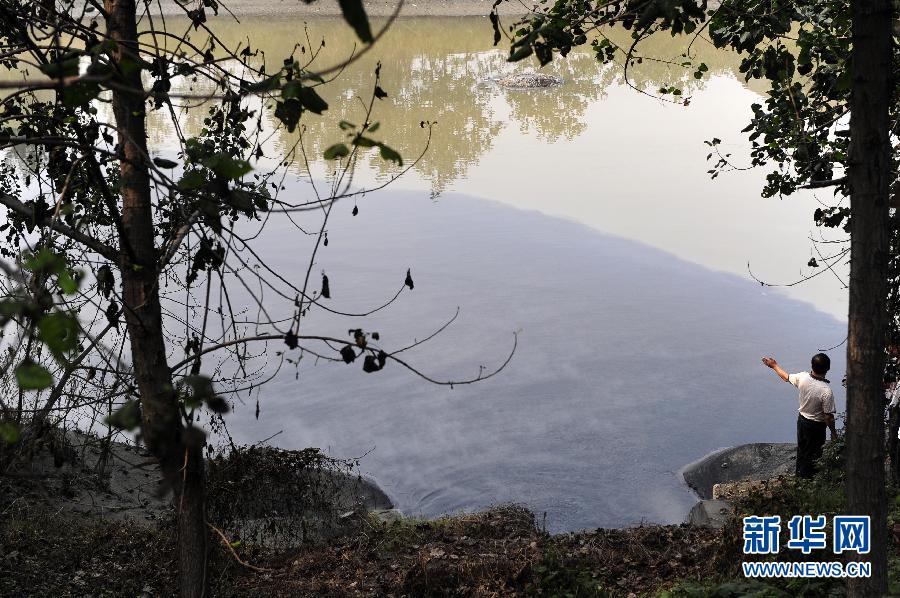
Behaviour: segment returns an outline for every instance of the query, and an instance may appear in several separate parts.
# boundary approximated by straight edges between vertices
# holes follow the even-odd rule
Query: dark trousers
[[[812,478],[815,472],[816,466],[815,461],[821,457],[823,447],[826,440],[826,424],[808,419],[802,415],[798,415],[797,428],[797,443],[796,476],[802,478]]]

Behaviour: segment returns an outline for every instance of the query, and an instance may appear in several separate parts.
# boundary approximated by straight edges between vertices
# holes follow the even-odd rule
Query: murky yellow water
[[[487,18],[401,18],[374,47],[318,89],[331,106],[324,116],[305,115],[301,132],[276,129],[269,109],[263,121],[268,141],[260,168],[270,167],[287,149],[300,146],[305,152],[294,153],[290,169],[296,176],[325,180],[335,165],[320,159],[325,147],[345,139],[339,121],[363,122],[377,63],[382,63],[382,86],[390,96],[376,103],[372,120],[382,123],[376,137],[396,148],[413,167],[391,186],[422,191],[431,197],[451,190],[575,220],[597,229],[646,243],[710,268],[747,276],[750,271],[767,282],[790,283],[805,273],[804,264],[815,254],[807,237],[815,233],[811,215],[820,202],[831,202],[827,192],[799,194],[788,201],[759,199],[764,171],[735,172],[710,181],[705,140],[718,136],[737,167],[747,165],[749,147],[741,130],[749,120],[749,104],[763,100],[758,89],[748,88],[737,71],[738,56],[716,50],[700,35],[688,49],[686,40],[663,35],[650,38],[641,48],[642,62],[629,68],[628,82],[638,89],[654,93],[662,86],[682,86],[689,106],[660,101],[627,86],[622,64],[599,65],[589,51],[583,48],[541,70],[563,78],[559,89],[505,90],[493,82],[499,75],[536,69],[534,61],[507,64],[503,47],[494,48]],[[281,20],[261,17],[217,18],[212,24],[220,46],[250,45],[259,49],[270,68],[290,56],[303,60],[315,53],[311,71],[339,64],[360,49],[343,20],[331,18],[303,19],[288,16]],[[846,296],[835,277],[825,277],[782,291],[840,318],[846,317]],[[375,188],[399,174],[400,168],[379,158],[374,150],[360,162],[353,182],[359,188]],[[167,153],[175,148],[172,122],[166,111],[151,112],[149,129],[154,152]],[[179,116],[186,135],[200,132],[207,107],[195,104]],[[165,27],[176,36],[191,28],[185,19],[168,18]],[[684,62],[708,64],[708,76],[697,82]],[[628,31],[606,31],[612,41],[627,46]],[[206,36],[192,32],[193,43],[205,48]],[[435,122],[427,152],[428,132],[421,121]],[[193,91],[209,90],[211,85],[195,84]]]
[[[337,124],[342,120],[358,123],[364,121],[364,104],[371,93],[376,65],[381,62],[382,85],[390,97],[376,104],[373,119],[383,124],[377,136],[399,149],[408,160],[416,157],[425,145],[426,133],[419,124],[424,120],[436,122],[431,149],[419,162],[414,173],[438,192],[466,177],[469,168],[495,147],[495,137],[510,126],[550,143],[575,139],[588,130],[587,110],[625,82],[620,65],[599,65],[588,51],[574,51],[569,57],[540,70],[563,78],[564,88],[527,91],[502,89],[492,80],[502,74],[536,69],[530,60],[519,64],[507,64],[504,52],[492,46],[490,24],[482,18],[435,18],[398,20],[372,51],[365,53],[319,90],[331,107],[323,117],[309,116],[304,120],[306,149],[312,157],[320,156],[326,146],[343,138]],[[224,19],[215,29],[224,44],[234,48],[250,39],[252,46],[261,50],[270,66],[289,56],[306,60],[312,47],[317,54],[309,70],[324,70],[341,62],[360,50],[340,19],[276,22],[247,16],[238,23]],[[688,94],[706,85],[693,79],[690,69],[648,58],[630,69],[629,80],[637,87],[655,93],[660,86],[685,85]],[[702,39],[693,45],[692,61],[707,63],[713,76],[735,76],[738,60],[734,55],[717,51]],[[643,54],[665,60],[683,62],[684,41],[661,35],[647,44]],[[163,143],[170,129],[164,112],[152,122],[156,140]],[[192,110],[186,120],[186,133],[197,134],[205,111]],[[283,130],[276,143],[280,149],[293,146],[300,135]],[[629,41],[626,30],[611,32],[613,40],[626,46]],[[383,175],[393,169],[377,159],[370,165]],[[168,23],[171,31],[180,31],[178,21]]]
[[[599,230],[650,244],[712,269],[748,276],[748,263],[756,276],[775,283],[795,281],[811,255],[812,211],[819,205],[813,194],[801,194],[787,201],[759,199],[764,171],[734,172],[710,181],[704,141],[718,136],[737,167],[748,164],[748,144],[740,130],[748,123],[751,103],[761,101],[760,90],[748,88],[737,71],[738,56],[716,50],[700,36],[687,51],[687,40],[660,35],[644,43],[641,62],[630,67],[627,81],[636,88],[653,93],[663,86],[682,86],[689,105],[660,101],[626,85],[622,64],[599,65],[588,50],[580,50],[542,69],[563,79],[561,88],[509,91],[493,82],[499,75],[537,69],[535,62],[506,63],[504,49],[493,47],[489,23],[483,18],[424,18],[399,20],[378,44],[319,90],[330,106],[324,116],[305,115],[302,132],[272,131],[273,119],[264,120],[272,137],[266,154],[274,157],[301,142],[307,156],[297,153],[291,167],[294,174],[324,180],[334,166],[319,158],[326,147],[344,139],[339,121],[363,122],[377,62],[382,64],[382,85],[389,97],[376,103],[372,120],[382,123],[376,137],[395,147],[414,168],[391,185],[395,189],[421,190],[425,197],[456,191],[576,220]],[[269,66],[289,56],[310,56],[310,47],[318,53],[311,70],[338,64],[359,49],[341,19],[271,21],[263,18],[243,18],[239,24],[222,18],[216,29],[225,45],[246,44],[247,39],[262,50]],[[835,279],[823,278],[783,291],[841,318],[846,314],[846,297]],[[359,164],[354,182],[360,188],[374,188],[401,170],[372,153]],[[166,113],[151,117],[152,141],[163,151],[172,139]],[[186,133],[199,133],[206,110],[197,107],[183,116]],[[681,62],[707,63],[709,75],[698,82]],[[419,158],[429,137],[420,122],[436,122],[428,150]],[[619,44],[628,44],[627,31],[607,32]],[[168,21],[170,31],[179,31],[178,21]]]

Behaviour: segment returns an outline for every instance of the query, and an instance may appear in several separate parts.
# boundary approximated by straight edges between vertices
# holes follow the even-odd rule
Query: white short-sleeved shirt
[[[808,372],[802,372],[789,375],[789,382],[799,389],[799,413],[807,419],[825,423],[827,414],[835,414],[835,405],[833,393],[827,381],[815,378]]]
[[[894,407],[900,404],[900,383],[895,383],[885,390],[885,396],[890,402],[890,407]]]
[[[890,407],[893,408],[900,404],[900,384],[895,383],[885,391],[885,396],[890,402]],[[900,428],[898,428],[898,439],[900,439]]]

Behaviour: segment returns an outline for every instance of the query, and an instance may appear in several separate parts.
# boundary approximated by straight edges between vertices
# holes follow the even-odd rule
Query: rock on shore
[[[316,449],[290,451],[263,446],[241,448],[229,455],[208,461],[209,513],[211,518],[229,537],[267,546],[293,545],[324,540],[351,530],[368,511],[384,512],[394,509],[390,499],[375,482],[356,473],[347,464],[328,458]],[[28,517],[45,516],[67,520],[128,520],[150,526],[171,519],[174,513],[170,496],[159,496],[158,491],[162,476],[156,461],[141,447],[121,442],[113,442],[75,431],[63,432],[52,430],[45,433],[33,457],[7,473],[0,485],[0,510],[10,516]]]
[[[497,83],[503,87],[511,89],[535,89],[555,87],[562,84],[562,79],[556,76],[544,73],[529,72],[507,75],[497,79]]]
[[[390,498],[372,481],[352,472],[351,464],[330,458],[317,449],[285,450],[267,446],[252,446],[234,450],[227,455],[209,461],[209,488],[208,511],[211,517],[225,528],[230,534],[256,545],[287,547],[320,542],[350,531],[360,520],[360,516],[372,511],[384,512],[393,508]]]
[[[733,447],[715,452],[685,467],[683,473],[684,481],[703,499],[713,499],[713,486],[717,484],[747,480],[765,480],[781,475],[794,474],[796,454],[796,445],[792,443],[754,443]]]
[[[791,443],[756,443],[742,445],[717,451],[685,467],[682,474],[685,481],[701,499],[688,513],[687,522],[695,525],[707,527],[721,527],[731,515],[733,509],[729,500],[759,486],[772,478],[793,474],[796,460],[796,445]]]

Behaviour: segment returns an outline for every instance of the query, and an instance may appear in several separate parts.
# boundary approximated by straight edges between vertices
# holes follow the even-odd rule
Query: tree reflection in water
[[[542,70],[563,78],[564,84],[556,89],[506,90],[492,82],[498,75],[536,69],[537,64],[506,63],[504,51],[491,46],[492,37],[486,18],[419,18],[399,20],[377,46],[343,71],[336,79],[319,89],[330,106],[323,118],[308,119],[302,132],[277,131],[272,139],[279,151],[296,144],[301,133],[314,175],[325,173],[327,166],[320,156],[328,146],[343,139],[338,123],[343,120],[356,123],[362,118],[363,106],[354,98],[372,85],[374,68],[381,61],[383,86],[389,95],[376,109],[381,128],[376,136],[398,149],[408,162],[420,154],[428,136],[421,121],[435,122],[431,148],[414,167],[414,172],[438,194],[463,177],[491,149],[495,138],[507,127],[515,127],[550,143],[577,138],[585,129],[584,113],[590,104],[602,98],[610,87],[625,85],[622,64],[600,65],[589,51],[576,51]],[[248,37],[263,51],[269,64],[294,55],[299,58],[311,48],[319,50],[318,67],[338,63],[356,50],[340,19],[318,18],[304,22],[298,18],[277,22],[248,16],[239,23],[229,21],[219,28],[221,41],[233,47]],[[660,87],[675,85],[684,88],[686,96],[706,83],[692,79],[693,68],[681,66],[686,41],[657,35],[643,44],[643,60],[628,68],[629,81],[637,88],[654,94]],[[707,63],[711,75],[737,76],[738,59],[698,39],[692,47],[692,64]],[[386,181],[398,168],[374,156],[361,165],[373,181]],[[201,104],[187,111],[183,125],[190,135],[199,132],[207,110]],[[164,145],[168,132],[161,119],[150,124],[155,143]],[[614,43],[627,46],[629,38],[625,29],[604,32]],[[306,175],[307,166],[298,153],[294,165],[297,173]],[[263,120],[266,127],[273,127],[270,109]]]

